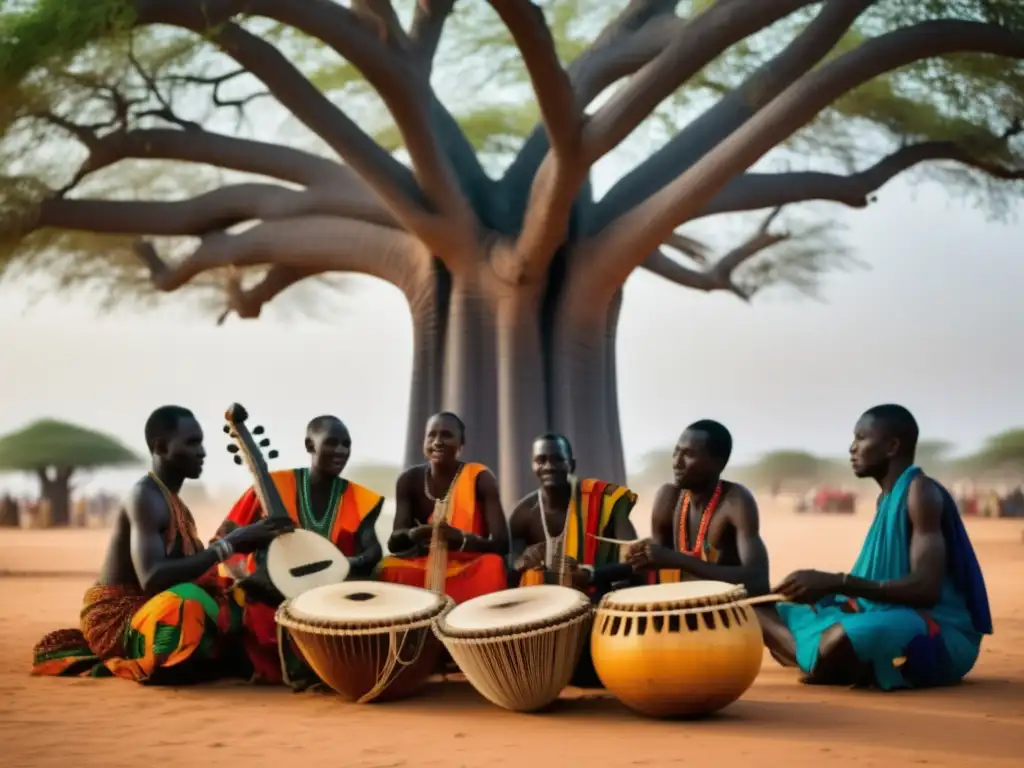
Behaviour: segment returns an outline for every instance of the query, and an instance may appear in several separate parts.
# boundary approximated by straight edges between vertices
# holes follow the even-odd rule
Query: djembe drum
[[[555,700],[571,678],[590,628],[592,608],[588,597],[575,589],[554,585],[538,585],[507,590],[476,597],[456,607],[436,621],[434,630],[467,679],[479,693],[496,705],[510,710],[526,712],[541,709]]]
[[[345,698],[358,703],[394,700],[416,693],[436,669],[441,645],[431,630],[433,622],[454,605],[448,597],[420,588],[380,582],[348,582],[314,588],[284,602],[275,616],[280,627],[287,629],[306,661],[321,680]]]
[[[590,646],[596,671],[606,688],[627,706],[643,714],[659,717],[698,716],[712,713],[735,701],[751,686],[760,671],[763,653],[761,628],[750,602],[743,587],[716,581],[693,581],[626,588],[605,595],[596,611]]]

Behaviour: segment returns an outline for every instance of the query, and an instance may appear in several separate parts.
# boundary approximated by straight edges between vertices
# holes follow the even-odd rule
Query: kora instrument
[[[492,703],[509,710],[526,712],[539,710],[554,701],[569,682],[589,634],[593,606],[586,595],[572,588],[555,585],[537,585],[506,590],[473,598],[459,605],[437,620],[434,630],[462,672],[477,691]]]
[[[271,583],[285,599],[295,597],[314,587],[343,582],[349,575],[350,565],[346,556],[328,539],[312,531],[297,529],[276,537],[265,551],[256,555],[257,569],[264,569]],[[254,491],[266,516],[288,519],[289,515],[272,479],[261,449],[269,446],[269,439],[263,438],[257,443],[253,435],[264,435],[264,428],[256,425],[251,432],[246,423],[250,415],[242,405],[234,403],[225,412],[224,430],[232,442],[228,446],[236,463],[246,465],[252,477]],[[271,451],[267,454],[274,458],[277,452]]]
[[[748,690],[760,671],[763,654],[761,626],[750,603],[764,600],[749,600],[743,587],[716,581],[689,581],[625,588],[605,595],[596,610],[591,639],[591,651],[595,670],[608,691],[633,710],[655,717],[695,716],[709,714],[731,704]],[[765,599],[778,600],[774,595]]]
[[[279,627],[287,630],[309,665],[322,681],[346,699],[359,703],[400,699],[416,693],[436,670],[442,646],[431,630],[434,620],[452,608],[453,602],[447,596],[420,588],[383,582],[365,581],[326,585],[309,590],[284,602],[277,611],[276,618]]]

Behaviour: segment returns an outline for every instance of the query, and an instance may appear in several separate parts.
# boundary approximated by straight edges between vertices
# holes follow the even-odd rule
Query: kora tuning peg
[[[230,453],[235,454],[239,452],[239,449],[237,445],[233,443],[227,445],[227,451]]]
[[[243,460],[240,455],[235,455],[233,458],[234,462],[238,465],[242,465],[243,464]]]
[[[228,424],[224,424],[222,428],[224,433],[226,434],[230,434],[231,432],[231,428]]]
[[[270,450],[267,455],[269,459],[274,459],[278,458],[279,454],[278,451],[274,450]]]
[[[261,440],[260,440],[258,444],[260,447],[265,448],[269,446],[270,444],[270,440],[266,438],[265,438]]]
[[[260,435],[264,433],[265,431],[263,426],[259,425],[258,425],[253,428],[252,433],[255,435]]]

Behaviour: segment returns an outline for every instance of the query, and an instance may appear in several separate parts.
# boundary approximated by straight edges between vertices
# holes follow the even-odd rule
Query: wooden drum
[[[588,597],[575,589],[553,585],[538,585],[507,590],[477,597],[460,604],[436,622],[435,631],[461,670],[476,690],[491,702],[506,709],[525,712],[539,710],[554,701],[571,678],[590,628],[592,608]]]
[[[345,698],[359,703],[393,700],[406,697],[418,691],[437,667],[441,646],[431,630],[432,623],[454,604],[447,596],[415,587],[379,582],[348,582],[317,587],[284,602],[276,614],[277,624],[290,634],[307,662],[320,679]]]
[[[607,594],[597,608],[591,640],[591,650],[596,672],[608,690],[633,710],[656,717],[707,715],[732,703],[746,692],[760,672],[763,653],[761,626],[752,607],[747,604],[744,588],[718,581],[691,581],[627,588]]]

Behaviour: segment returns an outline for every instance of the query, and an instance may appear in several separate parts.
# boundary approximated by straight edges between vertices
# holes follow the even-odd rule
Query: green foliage
[[[209,90],[183,81],[223,73],[235,66],[199,36],[169,27],[133,29],[133,0],[91,0],[88,4],[58,0],[0,0],[0,276],[17,277],[24,286],[29,274],[53,277],[61,288],[73,287],[119,297],[151,298],[146,274],[127,250],[128,239],[73,233],[35,232],[29,236],[41,201],[67,187],[86,154],[75,132],[42,114],[73,116],[76,122],[115,128],[117,91],[137,99],[138,115],[121,127],[167,126],[154,112],[167,105],[191,122],[215,130],[288,143],[326,153],[323,143],[275,107],[248,106],[244,115],[215,106]],[[980,55],[960,55],[925,61],[876,79],[848,93],[760,163],[763,170],[844,170],[865,167],[902,144],[925,140],[954,140],[982,159],[1024,166],[1024,138],[1007,135],[1024,116],[1024,63]],[[536,125],[538,113],[522,59],[507,30],[488,2],[460,2],[448,23],[433,70],[434,86],[489,171],[501,171]],[[636,164],[779,53],[815,17],[815,5],[732,47],[674,93],[607,161]],[[384,147],[401,155],[403,140],[380,100],[357,70],[317,40],[277,23],[243,16],[238,23],[273,44]],[[983,21],[1024,30],[1024,4],[1015,0],[878,0],[830,54],[833,58],[885,32],[924,21],[943,18]],[[196,194],[238,177],[185,164],[134,163],[127,169],[122,164],[87,177],[73,193],[101,197],[160,199]],[[780,282],[812,295],[823,272],[844,264],[842,243],[813,227],[744,267],[736,281],[749,290]],[[568,64],[591,45],[603,28],[626,4],[596,0],[539,0],[563,63]],[[934,164],[914,170],[913,177],[937,179],[997,216],[1020,186],[994,181],[975,169]],[[213,273],[191,283],[212,306],[222,302],[223,274]],[[132,69],[131,53],[149,75],[168,85],[161,102]],[[683,0],[679,13],[692,16],[710,7],[711,0]],[[401,20],[411,20],[417,0],[394,0]],[[195,242],[175,239],[159,244],[172,253],[187,251]],[[243,79],[234,93],[260,88],[252,77]]]
[[[807,452],[798,450],[777,450],[766,454],[751,468],[752,472],[759,476],[764,484],[773,487],[777,487],[794,481],[801,482],[809,482],[817,480],[821,476],[824,462],[821,458]]]
[[[974,459],[974,463],[982,466],[1001,469],[1015,469],[1019,471],[1024,471],[1024,428],[1015,428],[1003,432],[989,438]]]
[[[38,421],[20,430],[0,438],[0,471],[33,471],[50,467],[69,468],[96,468],[139,464],[141,458],[113,437],[76,425],[50,419]]]

